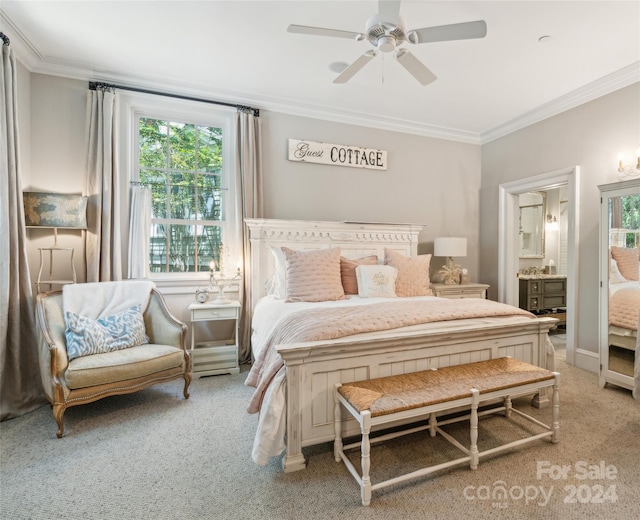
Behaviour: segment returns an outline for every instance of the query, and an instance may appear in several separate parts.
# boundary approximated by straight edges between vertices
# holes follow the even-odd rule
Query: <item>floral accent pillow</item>
[[[358,296],[365,298],[379,297],[388,298],[392,298],[396,297],[395,286],[398,272],[395,267],[384,265],[360,265],[356,267],[356,273],[358,289]]]
[[[116,314],[100,318],[96,320],[70,312],[65,312],[65,321],[66,327],[65,332],[67,352],[69,360],[83,356],[120,350],[141,344],[150,343],[146,332],[140,304],[129,309]]]

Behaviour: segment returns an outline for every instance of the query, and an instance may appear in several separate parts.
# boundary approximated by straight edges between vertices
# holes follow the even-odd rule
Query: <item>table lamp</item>
[[[447,257],[447,264],[443,266],[439,273],[442,277],[444,283],[450,285],[459,283],[461,271],[461,266],[453,263],[453,257],[465,257],[467,254],[467,238],[459,237],[441,237],[434,240],[434,256],[443,257]]]

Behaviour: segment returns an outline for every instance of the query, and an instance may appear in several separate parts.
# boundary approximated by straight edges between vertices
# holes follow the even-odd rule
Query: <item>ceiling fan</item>
[[[467,39],[482,38],[487,34],[486,22],[482,20],[416,29],[407,31],[405,21],[399,14],[401,0],[379,0],[379,13],[373,16],[367,21],[365,32],[361,33],[333,29],[296,25],[289,25],[288,32],[293,33],[344,38],[359,41],[368,40],[374,48],[366,52],[347,67],[334,79],[333,83],[345,83],[349,80],[379,53],[393,53],[394,58],[423,86],[429,84],[437,79],[433,73],[407,49],[399,46],[405,43],[416,44]]]

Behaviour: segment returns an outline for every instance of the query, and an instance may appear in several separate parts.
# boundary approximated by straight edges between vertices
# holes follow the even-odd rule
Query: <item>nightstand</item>
[[[189,305],[191,320],[191,346],[192,374],[194,378],[211,375],[222,374],[239,374],[238,353],[238,335],[240,303],[236,301],[225,304],[205,303],[193,303]],[[194,325],[198,322],[223,321],[234,320],[234,333],[232,338],[224,340],[197,342]]]
[[[471,298],[481,298],[485,299],[487,296],[487,290],[490,286],[485,284],[472,283],[468,284],[431,284],[431,288],[435,296],[452,299]]]

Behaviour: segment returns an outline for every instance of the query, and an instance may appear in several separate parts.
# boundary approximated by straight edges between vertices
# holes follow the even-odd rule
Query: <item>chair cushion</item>
[[[173,346],[157,344],[143,344],[121,350],[78,357],[70,362],[65,374],[66,384],[71,389],[76,389],[104,384],[115,383],[149,375],[173,368],[180,367],[184,361],[184,350]]]

